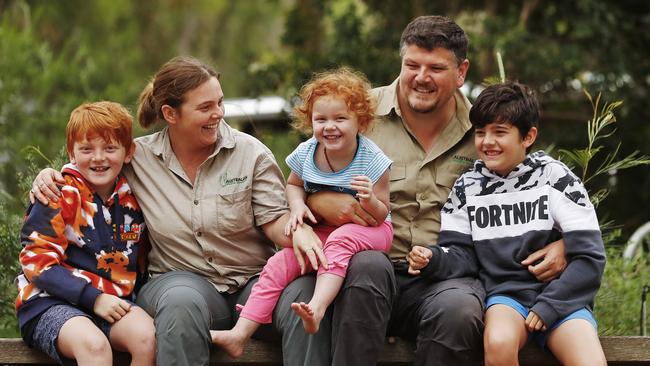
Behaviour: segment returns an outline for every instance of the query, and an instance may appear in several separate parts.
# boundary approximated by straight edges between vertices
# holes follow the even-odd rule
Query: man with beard
[[[461,278],[436,282],[407,274],[411,246],[437,243],[440,226],[440,212],[456,179],[471,166],[476,158],[469,114],[470,102],[459,90],[464,83],[469,66],[466,56],[468,40],[464,31],[451,19],[440,16],[420,16],[407,25],[400,40],[401,70],[399,77],[391,85],[373,89],[377,100],[377,122],[367,134],[394,162],[390,174],[390,201],[395,235],[390,255],[377,251],[367,251],[356,254],[352,259],[344,285],[334,307],[332,321],[332,365],[376,365],[386,334],[416,341],[415,365],[465,365],[481,358],[482,342],[484,289],[476,278]],[[353,198],[325,191],[308,197],[309,206],[327,222],[336,225],[351,222],[368,225],[376,224]],[[522,263],[539,281],[547,281],[557,276],[566,266],[563,244],[560,240],[531,255]]]

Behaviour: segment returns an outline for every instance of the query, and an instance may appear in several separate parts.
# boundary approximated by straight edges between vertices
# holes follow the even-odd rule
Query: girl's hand
[[[529,313],[525,321],[525,324],[528,331],[532,333],[532,332],[537,331],[544,331],[548,328],[547,327],[538,315],[532,311],[529,311]]]
[[[300,205],[296,205],[296,207],[291,207],[291,214],[285,226],[285,230],[284,232],[286,236],[290,236],[293,231],[295,231],[298,226],[304,224],[304,218],[308,218],[311,223],[316,224],[317,222],[316,218],[307,206],[304,203]]]
[[[428,265],[429,261],[433,254],[430,249],[422,246],[414,246],[410,252],[407,256],[407,260],[409,264],[408,273],[412,275],[420,275],[420,270]]]
[[[373,184],[367,176],[360,175],[358,176],[354,176],[351,182],[351,188],[357,191],[357,197],[361,200],[370,200],[374,196],[373,189]]]
[[[131,304],[124,300],[116,296],[103,293],[96,298],[93,309],[94,313],[102,318],[111,324],[121,319],[131,308]]]
[[[46,168],[38,173],[32,184],[32,188],[30,191],[30,200],[33,204],[36,199],[44,205],[48,205],[50,201],[57,202],[61,194],[61,193],[56,184],[57,182],[63,184],[65,180],[60,172],[51,168]]]
[[[293,232],[293,249],[301,271],[301,275],[306,273],[305,256],[314,270],[317,271],[320,263],[325,269],[329,268],[328,262],[322,250],[322,243],[318,237],[309,226],[302,224]]]

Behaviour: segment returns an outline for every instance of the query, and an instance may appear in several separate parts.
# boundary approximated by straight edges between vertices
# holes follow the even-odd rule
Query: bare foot
[[[322,319],[322,313],[320,316],[316,314],[309,304],[303,302],[298,303],[292,303],[291,306],[292,310],[302,319],[304,328],[307,333],[311,334],[315,334],[319,329],[320,323]]]
[[[239,358],[243,353],[244,347],[247,342],[246,338],[241,336],[236,332],[232,330],[224,331],[216,331],[212,330],[210,331],[212,343],[222,348],[227,354],[233,358]]]

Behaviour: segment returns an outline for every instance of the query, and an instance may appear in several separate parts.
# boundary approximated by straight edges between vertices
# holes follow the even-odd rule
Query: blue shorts
[[[547,330],[542,332],[534,332],[529,335],[529,340],[533,339],[542,349],[545,349],[547,340],[551,332],[566,321],[574,319],[582,319],[588,321],[594,328],[597,332],[597,323],[591,311],[585,308],[582,308],[557,321],[551,326],[547,326]],[[500,304],[508,306],[515,310],[525,319],[528,317],[529,310],[517,301],[507,296],[499,295],[494,295],[487,298],[486,303],[486,309],[493,305]]]

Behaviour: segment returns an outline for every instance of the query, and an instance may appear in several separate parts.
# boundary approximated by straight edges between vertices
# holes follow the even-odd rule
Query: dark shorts
[[[80,316],[85,317],[94,322],[97,326],[108,338],[112,325],[105,320],[98,316],[89,314],[72,305],[57,305],[50,308],[43,313],[37,323],[32,334],[32,339],[27,341],[34,346],[62,365],[67,364],[74,364],[74,361],[67,359],[59,354],[56,346],[59,333],[65,322],[74,317]]]

